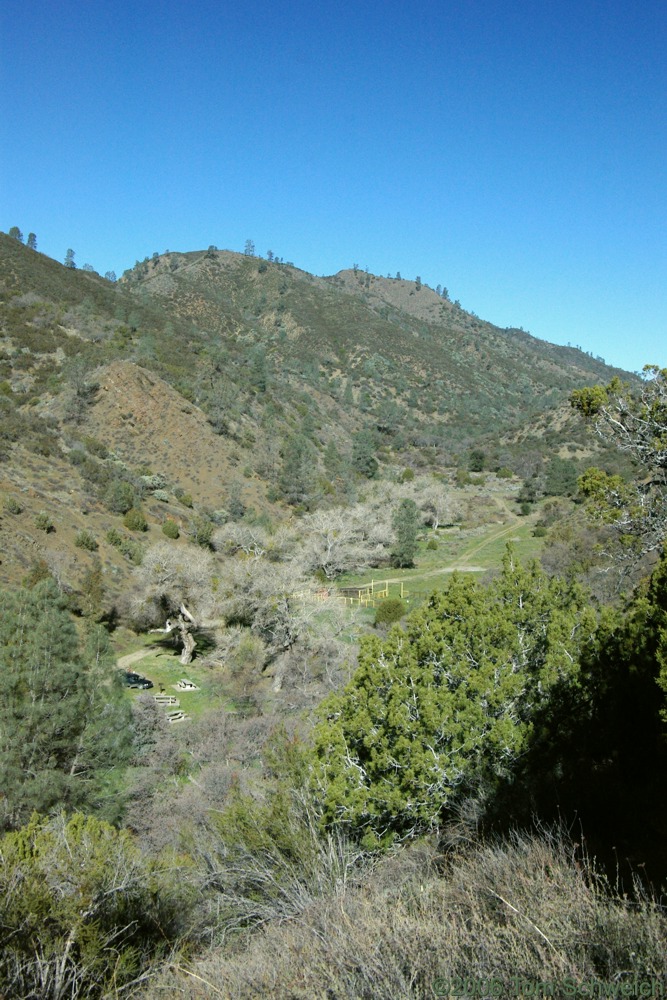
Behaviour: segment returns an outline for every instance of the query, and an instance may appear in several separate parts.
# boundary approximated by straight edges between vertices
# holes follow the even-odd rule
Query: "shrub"
[[[173,519],[166,519],[162,526],[162,531],[165,536],[171,539],[178,539],[180,534],[178,525]]]
[[[96,551],[98,548],[98,544],[93,534],[85,529],[78,532],[75,539],[75,545],[88,551]]]
[[[391,624],[400,620],[407,611],[407,607],[401,599],[397,598],[389,598],[382,601],[377,607],[375,617],[374,625],[385,624]]]
[[[496,477],[503,479],[508,479],[513,477],[513,474],[512,470],[505,466],[498,469],[496,473]]]
[[[3,901],[4,948],[0,961],[0,992],[7,997],[95,997],[116,995],[117,988],[136,980],[160,955],[167,953],[184,930],[192,898],[162,862],[147,860],[128,834],[94,818],[76,814],[68,821],[63,815],[46,821],[35,815],[27,827],[2,837],[0,851],[4,862],[0,885]]]
[[[188,532],[195,543],[205,548],[210,548],[214,525],[208,518],[202,515],[197,515],[190,520],[188,527]]]
[[[106,539],[108,543],[117,548],[120,548],[123,542],[123,536],[116,528],[112,528],[107,531],[106,535]]]
[[[83,441],[87,451],[91,454],[103,459],[107,458],[109,453],[107,446],[102,442],[91,436],[84,436]]]
[[[127,512],[123,519],[123,524],[128,530],[135,531],[146,531],[148,528],[148,523],[141,509],[134,507]]]
[[[619,897],[611,885],[567,837],[547,831],[540,837],[516,834],[491,845],[474,841],[439,858],[428,844],[419,843],[373,865],[371,872],[341,870],[336,892],[319,892],[313,901],[307,894],[296,919],[264,921],[265,932],[249,938],[247,947],[235,953],[211,949],[185,972],[173,965],[159,977],[155,996],[179,996],[184,1000],[205,997],[199,982],[225,983],[226,995],[243,1000],[259,997],[331,997],[418,998],[452,995],[452,982],[459,982],[461,995],[472,996],[476,983],[487,982],[478,995],[510,997],[517,983],[544,984],[542,995],[563,996],[581,986],[593,995],[603,995],[605,981],[622,989],[646,978],[659,996],[667,966],[664,944],[667,919],[657,900],[643,897],[636,901]],[[268,876],[259,885],[275,884]],[[471,956],[481,956],[473,966]]]
[[[6,496],[3,501],[3,508],[5,512],[17,515],[23,511],[23,506],[17,498],[13,496]]]
[[[35,527],[39,530],[49,533],[55,530],[54,525],[50,517],[45,511],[40,511],[35,518]]]
[[[125,514],[134,507],[136,498],[134,489],[131,483],[120,479],[114,479],[110,484],[105,493],[105,504],[112,513]]]
[[[117,529],[113,528],[107,532],[106,536],[107,542],[116,548],[128,559],[135,565],[142,565],[144,551],[141,545],[121,533]]]
[[[545,537],[548,533],[547,528],[543,526],[537,525],[534,529],[532,533],[534,537]]]
[[[404,483],[409,482],[414,480],[415,476],[414,470],[410,468],[405,468],[399,478],[399,482]]]
[[[433,551],[438,549],[438,542],[434,539],[430,539],[427,543],[426,548],[429,550]]]

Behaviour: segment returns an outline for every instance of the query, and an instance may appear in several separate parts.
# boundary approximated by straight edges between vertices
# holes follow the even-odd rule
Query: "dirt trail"
[[[382,581],[391,584],[395,584],[412,580],[432,578],[444,574],[449,574],[457,571],[466,572],[485,572],[487,567],[475,565],[470,565],[469,560],[488,545],[495,542],[499,539],[516,531],[519,524],[518,520],[514,519],[510,525],[506,525],[486,537],[464,555],[460,556],[456,563],[425,572],[408,575],[400,577],[388,578],[383,577]],[[506,503],[501,503],[506,513],[515,518],[515,516]]]
[[[513,523],[509,526],[502,529],[486,537],[483,541],[473,548],[459,561],[465,562],[480,551],[489,544],[496,541],[506,535],[517,530],[517,523]],[[465,568],[471,568],[466,566]]]
[[[142,649],[126,655],[122,656],[117,659],[117,667],[125,670],[133,664],[155,652],[155,647],[151,647],[146,649]]]

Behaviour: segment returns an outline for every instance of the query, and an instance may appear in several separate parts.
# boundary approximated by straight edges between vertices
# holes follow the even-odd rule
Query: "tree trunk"
[[[180,664],[187,665],[192,661],[196,645],[196,641],[190,631],[191,624],[179,616],[179,626],[183,648],[180,659]]]

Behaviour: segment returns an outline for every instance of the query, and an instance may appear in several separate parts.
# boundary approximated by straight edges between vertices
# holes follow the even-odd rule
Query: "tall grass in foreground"
[[[330,886],[327,892],[294,910],[291,918],[270,921],[228,950],[213,949],[187,968],[175,962],[154,979],[141,995],[147,1000],[177,996],[191,1000],[270,997],[276,1000],[391,1000],[433,997],[436,980],[463,977],[471,986],[470,995],[489,996],[492,991],[472,993],[484,979],[502,983],[502,997],[516,996],[519,982],[551,984],[554,996],[574,996],[578,986],[600,980],[611,991],[639,980],[653,985],[653,995],[667,995],[667,910],[637,888],[635,900],[620,895],[562,833],[551,830],[538,835],[515,833],[505,840],[461,846],[444,857],[426,843],[405,847],[383,860],[359,882]]]

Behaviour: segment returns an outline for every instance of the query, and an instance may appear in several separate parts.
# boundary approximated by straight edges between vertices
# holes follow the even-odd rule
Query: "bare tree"
[[[347,508],[337,508],[317,512],[301,519],[300,527],[304,536],[298,554],[305,570],[312,572],[320,569],[329,580],[346,571],[376,565],[384,558],[392,539],[392,534],[388,508],[382,504],[363,503]]]
[[[166,542],[157,544],[146,552],[142,565],[135,572],[135,591],[131,598],[130,614],[140,627],[155,626],[149,631],[177,634],[182,645],[181,663],[185,665],[191,662],[196,647],[195,630],[216,614],[215,589],[214,585],[215,563],[212,554],[197,546],[186,546],[175,548]],[[159,622],[164,623],[161,627],[156,627]]]

